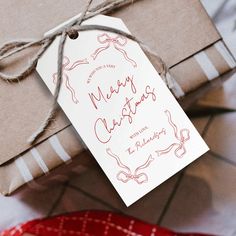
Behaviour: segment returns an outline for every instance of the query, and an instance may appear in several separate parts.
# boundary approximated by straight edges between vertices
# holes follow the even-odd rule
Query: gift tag
[[[66,41],[63,62],[63,82],[58,102],[73,125],[127,206],[133,203],[193,161],[208,150],[207,146],[191,123],[142,50],[137,43],[122,36],[109,32],[95,30],[84,32],[79,32],[78,38],[73,40],[68,37]],[[59,38],[57,38],[39,61],[37,67],[38,72],[52,93],[54,91],[57,78],[57,57]],[[117,28],[129,32],[122,20],[117,18],[100,15],[85,21],[84,24],[98,24]]]

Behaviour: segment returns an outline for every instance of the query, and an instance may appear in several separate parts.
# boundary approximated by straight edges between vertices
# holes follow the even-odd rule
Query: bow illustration
[[[172,120],[171,114],[170,111],[166,110],[165,112],[168,118],[168,121],[171,126],[172,126],[174,133],[174,134],[176,138],[179,142],[178,143],[174,143],[170,145],[170,146],[165,149],[156,151],[157,155],[160,156],[164,154],[166,154],[171,151],[174,147],[176,147],[174,151],[175,156],[181,159],[186,152],[185,145],[184,147],[186,140],[187,142],[190,138],[190,131],[187,129],[181,129],[179,133],[177,127]]]
[[[126,51],[119,47],[124,47],[127,43],[127,38],[123,36],[120,35],[113,38],[108,35],[107,33],[103,33],[103,34],[97,36],[97,38],[98,42],[102,44],[107,44],[103,47],[99,47],[97,50],[96,48],[95,52],[90,56],[95,60],[99,54],[103,51],[108,49],[112,45],[113,45],[115,49],[119,51],[129,63],[131,63],[133,67],[137,67],[137,63],[128,56]]]
[[[143,169],[147,168],[154,159],[152,156],[153,155],[150,155],[146,162],[142,165],[136,168],[133,174],[129,167],[123,164],[118,156],[112,152],[110,148],[107,148],[106,150],[107,154],[114,158],[116,161],[118,166],[127,171],[119,171],[117,175],[116,176],[118,180],[124,182],[122,183],[126,183],[130,180],[133,180],[140,184],[147,182],[148,182],[148,178],[147,174],[143,172],[139,173],[138,172]]]
[[[66,72],[66,71],[70,71],[74,69],[78,66],[82,64],[88,64],[90,63],[86,60],[88,59],[79,60],[75,61],[72,65],[68,65],[70,64],[70,61],[68,57],[64,56],[63,59],[62,68],[62,72],[63,80],[65,83],[66,88],[68,89],[71,94],[72,101],[73,101],[76,105],[79,101],[76,95],[75,91],[71,85],[70,83],[70,79]],[[53,76],[53,81],[55,85],[57,81],[57,73],[54,73]]]

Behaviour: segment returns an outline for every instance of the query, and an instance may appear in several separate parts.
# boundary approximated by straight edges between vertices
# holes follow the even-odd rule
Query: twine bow
[[[100,4],[90,9],[89,9],[93,0],[89,0],[84,10],[78,18],[71,22],[54,32],[38,40],[28,41],[24,41],[20,40],[6,43],[0,49],[0,62],[5,59],[19,52],[31,47],[36,46],[40,46],[39,50],[36,54],[30,61],[24,69],[17,74],[11,75],[0,72],[0,79],[6,81],[10,81],[16,82],[25,78],[36,68],[37,62],[46,50],[53,42],[58,35],[60,38],[58,49],[57,70],[57,79],[55,88],[54,93],[54,98],[52,106],[47,115],[45,119],[39,127],[31,136],[28,140],[29,143],[34,143],[44,132],[46,128],[50,123],[55,115],[58,107],[57,101],[60,91],[62,83],[63,71],[63,58],[64,46],[67,36],[68,35],[73,37],[73,32],[97,30],[105,31],[117,34],[127,39],[133,40],[138,43],[143,49],[145,51],[156,57],[160,63],[162,67],[160,73],[162,77],[168,86],[169,82],[166,79],[166,75],[168,71],[168,68],[159,56],[151,51],[148,47],[135,37],[121,30],[110,27],[98,25],[81,25],[82,22],[86,20],[99,14],[106,14],[117,9],[121,7],[132,3],[138,0],[107,0]]]
[[[173,129],[175,137],[179,142],[178,143],[174,143],[170,145],[170,146],[165,149],[156,151],[158,156],[160,156],[169,152],[175,147],[174,153],[178,158],[182,158],[183,156],[186,152],[185,145],[184,147],[186,140],[187,142],[190,138],[190,131],[187,129],[181,129],[179,133],[178,134],[178,129],[177,127],[172,120],[171,114],[167,109],[165,112],[168,118],[168,121],[171,126]]]
[[[99,48],[95,50],[95,52],[91,55],[94,60],[95,60],[98,55],[103,51],[108,49],[112,45],[113,45],[115,49],[121,53],[128,62],[132,64],[133,67],[137,67],[137,65],[135,61],[128,57],[127,53],[124,49],[120,48],[124,46],[127,44],[127,38],[126,38],[123,36],[119,35],[115,37],[112,37],[107,34],[108,33],[103,33],[97,37],[98,42],[102,44],[106,44],[107,45],[103,47],[99,47]]]
[[[110,148],[109,147],[106,151],[108,155],[109,155],[115,159],[117,163],[117,165],[123,169],[127,170],[125,171],[119,171],[117,175],[116,176],[118,180],[124,182],[122,183],[126,183],[130,180],[134,180],[136,183],[141,184],[147,182],[148,182],[148,177],[146,173],[142,172],[143,173],[137,173],[143,169],[147,168],[154,159],[152,156],[153,155],[150,155],[146,162],[140,166],[136,168],[133,174],[132,173],[131,169],[127,166],[123,164],[118,156],[112,152]]]

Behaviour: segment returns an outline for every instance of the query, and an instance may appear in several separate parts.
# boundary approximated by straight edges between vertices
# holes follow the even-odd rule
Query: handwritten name
[[[136,141],[134,145],[131,147],[130,147],[126,150],[129,154],[129,155],[133,154],[133,153],[138,151],[144,147],[148,144],[152,143],[154,141],[159,140],[161,136],[166,135],[166,131],[163,127],[161,131],[155,131],[152,136],[151,136],[147,138],[143,138],[142,140]]]

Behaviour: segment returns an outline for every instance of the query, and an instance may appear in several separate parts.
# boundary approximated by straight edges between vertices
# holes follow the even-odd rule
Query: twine
[[[72,38],[76,38],[76,34],[81,31],[86,31],[97,30],[106,31],[118,34],[138,43],[143,49],[143,50],[156,57],[161,67],[161,71],[159,72],[164,81],[170,89],[173,87],[172,79],[167,79],[168,68],[161,58],[155,53],[146,45],[134,36],[125,32],[121,30],[110,27],[98,25],[81,25],[82,22],[86,20],[99,14],[106,14],[110,12],[139,0],[108,0],[90,9],[89,9],[93,0],[89,0],[84,10],[78,18],[62,27],[54,32],[46,36],[39,40],[31,41],[25,41],[19,40],[6,43],[0,48],[0,61],[1,61],[19,52],[31,47],[36,46],[40,46],[39,50],[22,71],[16,74],[11,75],[0,72],[0,79],[8,82],[11,81],[19,81],[25,78],[35,70],[38,61],[45,51],[50,46],[57,36],[60,36],[60,40],[58,50],[57,73],[57,81],[54,93],[54,97],[52,106],[49,111],[45,119],[36,131],[31,135],[27,141],[32,144],[43,134],[50,123],[53,119],[56,113],[58,107],[57,100],[60,92],[62,81],[62,62],[63,58],[64,46],[66,41],[67,35]]]

